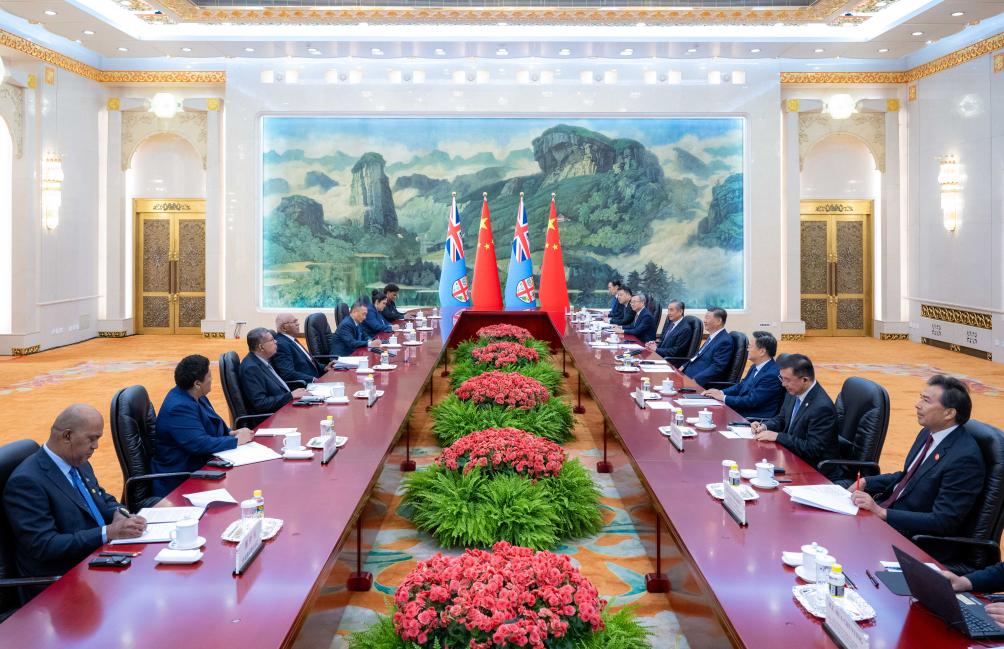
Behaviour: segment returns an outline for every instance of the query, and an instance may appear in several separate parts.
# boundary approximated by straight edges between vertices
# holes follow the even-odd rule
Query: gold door
[[[806,327],[806,335],[833,336],[868,336],[871,332],[871,201],[802,201],[801,206],[801,317]]]
[[[136,255],[135,302],[137,333],[199,334],[205,313],[205,200],[173,199],[134,199]]]

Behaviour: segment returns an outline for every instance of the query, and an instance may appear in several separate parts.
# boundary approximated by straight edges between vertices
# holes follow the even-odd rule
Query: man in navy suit
[[[705,331],[708,333],[708,337],[695,356],[688,361],[683,367],[683,373],[695,381],[698,385],[703,386],[713,382],[724,381],[734,350],[734,343],[725,328],[728,313],[720,307],[709,307],[704,318]]]
[[[277,350],[270,360],[273,368],[285,382],[302,381],[306,384],[311,383],[333,365],[333,362],[323,366],[314,361],[310,354],[299,342],[296,337],[300,334],[298,317],[289,313],[280,313],[276,318],[276,333],[274,337],[277,345]]]
[[[277,352],[277,344],[270,330],[258,326],[247,333],[247,343],[250,351],[241,362],[239,370],[241,388],[252,414],[273,413],[291,400],[300,398],[307,392],[303,387],[291,391],[284,381],[270,364],[270,360]]]
[[[207,397],[212,388],[213,379],[208,358],[200,355],[190,355],[181,360],[173,372],[176,386],[169,391],[161,407],[156,421],[154,451],[151,461],[151,472],[156,473],[191,472],[199,470],[215,453],[235,448],[252,440],[254,432],[247,428],[231,430],[216,412]],[[165,496],[183,482],[184,478],[154,480],[153,491],[155,496]]]
[[[658,323],[655,318],[646,306],[646,296],[642,293],[637,293],[631,297],[629,304],[632,317],[629,324],[625,324],[622,328],[622,333],[635,336],[643,345],[655,339]]]
[[[610,316],[609,323],[613,325],[622,326],[629,325],[632,321],[635,315],[629,305],[632,295],[632,291],[630,287],[622,285],[616,290],[615,298],[620,308],[620,311]]]
[[[690,321],[684,322],[685,304],[680,300],[672,300],[667,307],[667,320],[664,326],[662,336],[660,340],[647,343],[647,348],[668,359],[687,357],[693,333],[693,326]]]
[[[777,347],[777,341],[773,335],[765,331],[754,331],[753,336],[753,344],[748,347],[748,356],[751,366],[748,372],[741,382],[723,390],[713,389],[704,391],[702,395],[721,401],[747,419],[767,419],[777,415],[784,398],[785,392],[780,380],[778,367],[774,359]]]
[[[366,334],[362,326],[367,314],[368,307],[363,302],[356,302],[352,307],[349,314],[338,325],[329,342],[329,353],[338,356],[350,356],[357,348],[374,347],[378,348],[380,344],[379,340],[371,340]]]
[[[751,424],[752,431],[758,441],[779,443],[814,467],[824,460],[839,458],[836,411],[832,401],[823,388],[816,382],[812,362],[808,357],[800,354],[784,354],[777,360],[781,383],[787,392],[779,413],[775,417]],[[833,480],[839,473],[839,468],[829,467],[822,472]]]
[[[1004,591],[1004,563],[998,563],[960,577],[946,570],[940,572],[950,580],[955,592],[965,592],[974,591],[984,593],[994,593]],[[999,627],[1004,628],[1004,602],[993,602],[985,606],[985,611]]]
[[[78,404],[68,407],[59,414],[51,427],[50,436],[39,451],[25,459],[10,476],[3,495],[6,514],[14,534],[16,560],[20,574],[27,576],[51,576],[63,574],[94,551],[111,540],[136,538],[146,530],[146,520],[138,516],[124,517],[116,499],[101,488],[88,461],[96,449],[103,432],[102,415],[90,405]]]
[[[614,279],[610,279],[607,284],[608,293],[610,294],[611,298],[608,316],[611,320],[617,319],[618,320],[622,319],[624,314],[624,307],[617,298],[617,292],[621,285],[619,280]]]
[[[850,487],[855,504],[874,513],[907,537],[924,534],[954,536],[962,527],[983,489],[986,467],[978,444],[965,428],[971,414],[972,402],[965,384],[954,378],[936,374],[928,382],[915,407],[918,422],[923,427],[908,454],[902,471],[862,479]]]

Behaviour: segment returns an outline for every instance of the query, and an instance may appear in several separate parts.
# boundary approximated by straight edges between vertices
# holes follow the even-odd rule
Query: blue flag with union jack
[[[514,236],[504,296],[505,310],[522,310],[536,307],[536,297],[528,232],[529,231],[527,217],[521,192],[520,200],[517,212]]]
[[[454,192],[448,223],[439,289],[440,304],[442,308],[470,306],[470,288],[465,260],[459,214]]]

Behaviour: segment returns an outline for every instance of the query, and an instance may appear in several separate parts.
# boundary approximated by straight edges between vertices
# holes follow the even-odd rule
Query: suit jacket
[[[624,315],[625,305],[622,305],[617,299],[615,295],[611,299],[610,309],[609,309],[608,315],[612,323],[614,319],[620,320],[623,319]]]
[[[151,468],[152,473],[189,472],[199,470],[211,457],[213,453],[236,448],[237,438],[229,435],[230,429],[215,411],[206,396],[195,401],[187,392],[176,386],[169,391],[157,416],[155,440]],[[153,493],[157,496],[165,496],[183,482],[183,478],[154,480]]]
[[[769,430],[778,432],[777,442],[793,452],[814,467],[823,460],[839,458],[837,424],[836,412],[832,401],[820,384],[816,383],[805,396],[793,422],[791,416],[797,398],[786,393],[780,412],[774,417],[763,421],[764,426]],[[840,474],[839,467],[826,467],[822,473],[832,480]]]
[[[260,359],[250,351],[241,362],[239,372],[242,392],[252,414],[271,413],[276,411],[292,399],[291,390],[275,376],[268,363]]]
[[[404,319],[404,314],[397,310],[395,301],[388,299],[382,313],[385,320],[389,322]]]
[[[632,319],[629,324],[623,326],[625,334],[632,335],[638,338],[642,344],[655,340],[658,323],[655,318],[646,307],[642,307],[636,314],[633,310],[629,310]]]
[[[998,563],[993,565],[969,574],[965,576],[969,579],[972,584],[974,591],[990,593],[1004,591],[1004,563]]]
[[[356,349],[367,346],[369,342],[369,338],[362,329],[350,316],[346,316],[339,324],[334,333],[331,335],[329,343],[329,354],[339,356],[347,356],[352,354]]]
[[[762,419],[771,418],[777,415],[786,393],[780,381],[778,368],[776,363],[773,359],[769,359],[754,377],[755,366],[751,366],[748,372],[741,382],[724,390],[725,404],[747,419]]]
[[[270,359],[270,363],[284,381],[302,381],[309,384],[321,374],[321,368],[309,357],[309,353],[297,342],[292,340],[284,334],[277,332],[274,336],[277,346],[277,351]]]
[[[979,446],[962,425],[945,437],[918,468],[897,499],[888,509],[887,523],[905,535],[910,536],[918,534],[957,535],[982,491],[986,468]],[[929,431],[923,428],[908,454],[902,471],[867,478],[865,486],[867,492],[880,502],[889,496],[925,443]]]
[[[361,325],[362,329],[369,338],[374,338],[380,333],[388,333],[392,331],[392,327],[383,316],[381,312],[371,305],[367,310],[366,318]]]
[[[50,576],[63,574],[102,545],[101,526],[97,525],[83,498],[49,456],[43,447],[26,459],[11,474],[3,494],[6,513],[14,535],[16,559],[20,574],[27,576]],[[89,463],[85,462],[78,470],[106,524],[110,523],[119,504],[114,498],[100,487]]]
[[[698,385],[703,386],[711,382],[726,380],[726,373],[734,351],[734,344],[727,331],[723,327],[710,342],[706,342],[698,351],[697,355],[684,366],[684,374],[694,380]]]
[[[609,320],[610,324],[625,326],[630,325],[634,318],[634,313],[628,304],[622,304],[618,301],[619,311],[611,316]]]
[[[684,357],[688,355],[689,347],[693,334],[693,323],[689,320],[685,321],[681,318],[674,328],[671,321],[667,320],[663,329],[663,334],[657,345],[656,352],[660,355],[666,358],[678,357]]]

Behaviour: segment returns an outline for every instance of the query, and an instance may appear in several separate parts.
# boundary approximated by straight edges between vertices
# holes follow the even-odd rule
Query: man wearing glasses
[[[307,392],[301,387],[291,391],[285,382],[274,369],[269,361],[276,354],[277,346],[272,334],[267,328],[259,327],[251,330],[246,336],[249,352],[241,362],[239,370],[242,391],[253,414],[274,412],[293,399],[298,399]]]
[[[301,381],[307,384],[311,383],[334,364],[334,361],[323,367],[315,362],[308,352],[299,342],[296,337],[300,334],[298,317],[290,313],[282,313],[276,316],[276,332],[274,337],[277,345],[277,350],[270,360],[271,365],[285,382]]]

